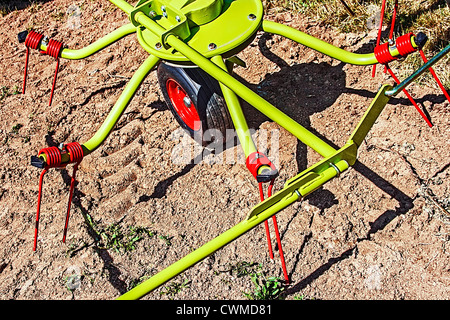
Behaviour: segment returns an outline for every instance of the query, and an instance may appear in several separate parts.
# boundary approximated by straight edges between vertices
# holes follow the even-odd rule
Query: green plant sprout
[[[275,277],[270,277],[266,278],[263,274],[259,273],[251,274],[251,280],[255,287],[254,291],[249,293],[244,293],[244,296],[251,300],[278,300],[283,299],[283,295],[284,289],[282,282],[279,278]]]

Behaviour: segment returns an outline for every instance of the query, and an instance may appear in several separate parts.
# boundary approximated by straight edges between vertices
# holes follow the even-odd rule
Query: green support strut
[[[227,87],[221,83],[219,83],[227,106],[240,142],[246,158],[252,153],[256,152],[257,150],[253,140],[244,114],[240,105],[239,99],[234,92]],[[211,59],[212,63],[213,62],[224,70],[226,71],[227,69],[226,65],[223,60],[222,56],[216,56]]]
[[[85,156],[97,149],[105,140],[111,132],[120,117],[134,96],[137,90],[146,77],[159,62],[161,60],[154,56],[149,56],[139,68],[133,76],[127,85],[111,111],[102,125],[93,137],[82,145]]]
[[[136,33],[136,28],[133,24],[129,23],[120,27],[112,32],[99,39],[91,44],[83,48],[79,49],[70,49],[64,48],[61,53],[61,58],[65,59],[74,60],[78,60],[83,59],[92,55],[100,51],[124,37],[131,34]],[[48,46],[41,42],[40,46],[40,50],[46,51]]]
[[[119,300],[135,300],[140,298],[157,288],[171,279],[207,257],[241,236],[269,218],[273,215],[290,205],[299,199],[299,193],[293,192],[264,212],[249,219],[244,220],[194,251],[158,273],[146,281],[117,298]]]

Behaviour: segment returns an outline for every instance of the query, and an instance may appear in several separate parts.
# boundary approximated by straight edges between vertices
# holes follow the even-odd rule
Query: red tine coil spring
[[[59,56],[62,50],[63,46],[61,42],[51,39],[50,38],[47,48],[46,54],[51,56],[55,58],[57,63],[55,71],[54,79],[52,84],[51,95],[50,93],[49,107],[52,103],[53,95],[56,84],[57,77],[59,68]]]
[[[29,53],[29,48],[36,49],[37,49],[44,36],[44,35],[41,34],[34,31],[30,31],[25,41],[26,51],[26,56],[25,67],[23,84],[23,88],[22,93],[24,94],[25,92],[28,69]]]
[[[49,107],[52,103],[53,95],[56,84],[57,77],[59,68],[59,57],[61,52],[63,48],[63,44],[61,42],[51,39],[50,38],[46,51],[39,51],[43,54],[46,54],[51,56],[56,59],[57,64],[56,67],[49,103]],[[45,36],[35,31],[30,31],[25,41],[25,43],[27,50],[26,55],[25,70],[22,93],[25,94],[26,83],[28,70],[29,48],[38,49],[40,43]]]
[[[379,63],[382,64],[386,65],[387,64],[390,62],[397,60],[397,58],[392,56],[389,50],[389,44],[387,43],[385,43],[376,47],[375,46],[374,53],[376,58]]]
[[[49,147],[47,148],[41,149],[38,154],[38,155],[45,154],[47,158],[46,164],[47,164],[46,168],[57,167],[61,166],[61,154],[60,150],[56,147]]]
[[[56,147],[48,147],[39,151],[39,155],[44,154],[46,155],[46,165],[40,176],[39,185],[38,199],[36,219],[33,251],[36,251],[37,244],[38,232],[40,213],[40,209],[42,194],[43,179],[45,175],[49,168],[61,166],[61,154],[60,150]]]
[[[59,56],[59,55],[63,47],[63,45],[61,42],[51,39],[50,39],[48,44],[46,54],[51,56],[58,60]]]
[[[68,204],[66,217],[63,235],[63,243],[65,243],[68,226],[70,212],[73,195],[76,179],[76,174],[78,167],[79,163],[83,160],[83,150],[81,146],[78,142],[74,142],[64,146],[64,148],[69,154],[71,163],[75,163],[71,179],[71,183],[70,187]]]
[[[396,46],[398,51],[401,56],[405,57],[410,54],[416,51],[417,49],[413,47],[411,38],[415,35],[412,33],[408,33],[397,38],[396,41]]]
[[[65,145],[64,148],[69,154],[71,164],[72,163],[80,163],[83,159],[83,150],[81,145],[77,142],[73,142]]]
[[[67,165],[62,163],[62,155],[61,150],[56,147],[49,147],[40,150],[38,155],[45,154],[46,158],[46,165],[43,170],[40,176],[39,184],[39,188],[37,209],[35,229],[35,233],[33,251],[36,251],[38,234],[38,230],[40,214],[40,207],[42,195],[43,178],[49,168],[61,167],[65,167]],[[71,184],[69,194],[69,201],[64,230],[63,242],[65,242],[68,225],[69,216],[72,199],[76,180],[76,173],[79,164],[82,160],[84,155],[82,147],[78,142],[74,142],[64,146],[63,151],[69,154],[70,163],[75,163],[71,180]]]
[[[416,51],[416,48],[413,47],[411,39],[414,34],[410,33],[397,38],[396,41],[396,47],[400,55],[404,57]],[[397,58],[392,56],[389,50],[389,43],[384,43],[384,44],[377,46],[374,51],[375,56],[378,62],[385,65],[393,61],[397,60]]]
[[[274,226],[277,243],[279,251],[282,268],[285,279],[286,284],[289,284],[289,277],[287,272],[285,260],[281,242],[281,238],[279,232],[276,216],[272,215],[272,221]],[[273,261],[274,257],[271,242],[269,229],[268,220],[264,221],[266,234],[270,256]],[[268,197],[272,196],[272,191],[274,182],[273,178],[269,184],[268,191]],[[262,183],[259,183],[259,188],[261,201],[264,201],[264,191],[263,193]]]

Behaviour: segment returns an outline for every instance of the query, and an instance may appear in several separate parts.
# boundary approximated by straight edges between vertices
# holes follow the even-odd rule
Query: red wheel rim
[[[166,84],[166,88],[170,99],[173,106],[174,106],[175,110],[182,120],[188,127],[194,131],[197,131],[201,129],[201,124],[199,115],[194,105],[189,97],[180,85],[173,79],[169,79]]]

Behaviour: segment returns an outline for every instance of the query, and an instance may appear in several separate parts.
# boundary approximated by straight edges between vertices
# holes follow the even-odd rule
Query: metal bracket
[[[160,33],[154,30],[150,30],[161,39],[159,40],[166,50],[171,47],[166,44],[165,40],[169,34],[175,35],[184,40],[190,37],[191,34],[188,21],[186,15],[180,10],[174,8],[168,4],[163,4],[158,1],[152,0],[141,3],[139,2],[137,7],[132,11],[129,16],[131,23],[137,27],[141,26],[139,22],[135,18],[136,14],[140,12],[144,14],[165,28],[166,32]]]

